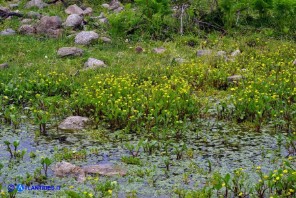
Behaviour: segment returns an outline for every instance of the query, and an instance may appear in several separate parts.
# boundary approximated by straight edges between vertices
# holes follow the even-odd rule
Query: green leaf
[[[225,175],[224,180],[227,185],[230,179],[230,174],[229,173]]]

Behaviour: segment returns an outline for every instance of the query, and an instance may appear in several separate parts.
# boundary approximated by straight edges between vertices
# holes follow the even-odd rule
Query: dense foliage
[[[268,28],[275,35],[286,35],[295,37],[296,25],[295,27],[296,2],[292,0],[238,0],[220,0],[212,1],[202,0],[198,1],[186,0],[173,1],[163,0],[157,0],[150,1],[142,0],[138,0],[133,4],[129,4],[124,11],[118,14],[112,14],[110,20],[110,27],[113,34],[140,36],[146,36],[158,39],[162,39],[169,38],[172,33],[193,34],[200,34],[201,29],[212,31],[231,32],[235,29],[264,28]]]

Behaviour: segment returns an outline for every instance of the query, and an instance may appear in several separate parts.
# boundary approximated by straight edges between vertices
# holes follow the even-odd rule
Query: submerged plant
[[[52,163],[53,161],[47,157],[46,158],[42,158],[41,161],[42,166],[44,173],[44,174],[47,179],[48,175],[48,168]]]
[[[137,157],[139,155],[140,149],[141,149],[143,144],[143,140],[140,140],[137,144],[125,143],[124,145],[125,147],[133,157]]]
[[[20,142],[18,141],[19,140],[15,141],[12,143],[13,147],[13,150],[10,145],[12,144],[9,141],[4,141],[5,146],[6,144],[6,149],[10,154],[10,158],[19,159],[17,160],[22,160],[26,152],[26,150],[18,150],[19,144],[20,146]]]

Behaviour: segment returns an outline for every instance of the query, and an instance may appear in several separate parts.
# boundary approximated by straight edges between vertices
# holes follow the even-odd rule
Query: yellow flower
[[[289,189],[289,192],[293,193],[295,191],[293,189]]]
[[[87,194],[90,196],[88,197],[93,197],[93,194],[91,193]]]
[[[73,189],[75,187],[73,186],[69,186],[70,189]]]
[[[223,188],[226,184],[224,183],[222,183]]]
[[[257,166],[256,169],[259,170],[261,169],[261,166]]]
[[[107,191],[109,192],[107,193],[112,194],[112,190],[111,189]]]
[[[240,191],[239,196],[242,196],[244,194],[241,192]]]
[[[292,160],[294,158],[290,156],[288,159],[288,160]]]
[[[281,177],[276,177],[277,182],[280,178]]]
[[[288,170],[284,170],[283,173],[288,173]]]

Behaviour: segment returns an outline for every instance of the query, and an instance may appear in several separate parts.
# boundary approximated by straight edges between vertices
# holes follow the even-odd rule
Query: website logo
[[[10,193],[14,191],[15,189],[15,185],[11,184],[9,184],[7,189],[8,189],[9,194]]]
[[[21,184],[18,184],[17,187],[16,187],[18,192],[23,192],[25,190],[25,186]]]

